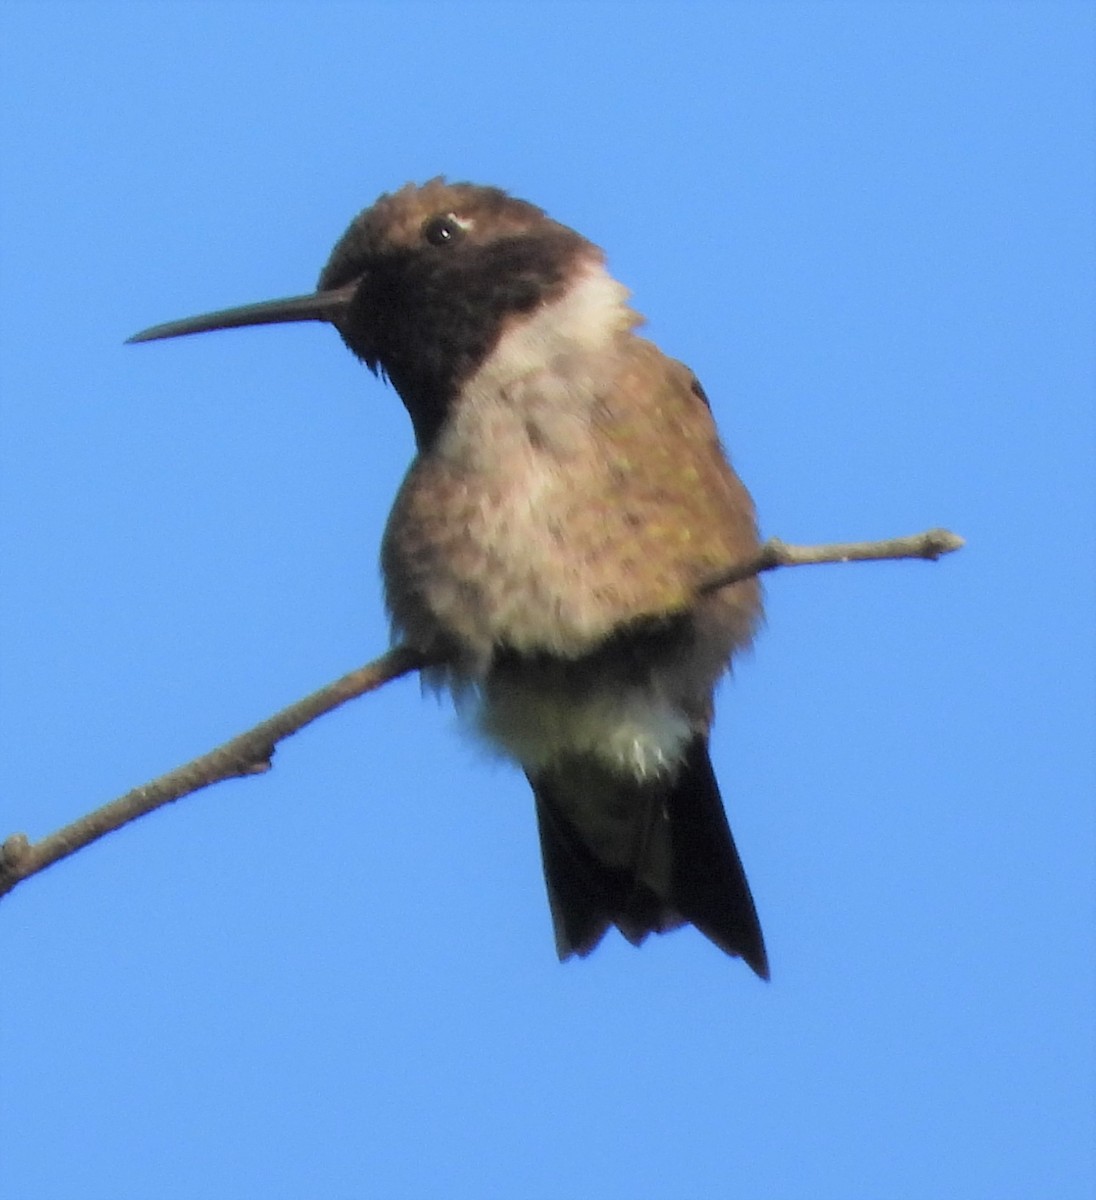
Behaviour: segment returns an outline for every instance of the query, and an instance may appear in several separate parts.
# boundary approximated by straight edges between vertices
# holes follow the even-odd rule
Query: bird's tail
[[[678,771],[670,777],[644,782],[611,773],[605,767],[586,759],[571,760],[529,777],[535,796],[545,876],[560,959],[590,954],[611,924],[616,926],[636,946],[648,936],[691,923],[729,955],[740,957],[762,978],[768,979],[767,955],[752,895],[724,811],[704,736],[693,740]]]

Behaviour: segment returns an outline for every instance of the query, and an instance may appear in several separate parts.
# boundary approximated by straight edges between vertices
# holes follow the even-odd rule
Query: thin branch
[[[11,835],[0,846],[0,898],[19,883],[113,831],[165,805],[223,780],[262,774],[269,770],[277,744],[328,712],[399,677],[431,664],[420,653],[401,645],[377,659],[331,683],[214,750],[122,796],[33,844],[23,833]],[[943,529],[934,529],[916,536],[873,542],[794,546],[773,538],[763,544],[755,558],[706,581],[697,591],[704,594],[779,567],[826,563],[911,558],[934,559],[963,547],[963,539]]]
[[[425,665],[422,656],[406,647],[399,647],[315,692],[212,751],[108,803],[34,844],[23,833],[10,836],[0,847],[0,898],[25,879],[128,823],[182,797],[228,779],[260,774],[269,770],[276,745],[327,712]]]
[[[755,557],[707,580],[697,589],[702,595],[780,567],[861,561],[878,561],[892,559],[921,559],[934,561],[963,547],[965,543],[963,538],[945,529],[937,528],[914,535],[872,542],[834,543],[811,546],[790,545],[777,538],[772,538],[763,543]]]

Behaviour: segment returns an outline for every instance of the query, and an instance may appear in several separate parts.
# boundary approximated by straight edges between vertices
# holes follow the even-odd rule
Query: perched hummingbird
[[[312,294],[225,310],[150,328],[129,340],[145,341],[231,327],[310,320],[330,322],[356,357],[392,382],[412,420],[418,450],[389,517],[381,551],[386,597],[396,636],[439,664],[428,672],[431,682],[448,689],[491,745],[522,766],[533,788],[548,895],[560,959],[590,954],[612,924],[633,944],[687,923],[767,979],[767,956],[752,896],[725,815],[708,753],[714,687],[736,652],[749,644],[762,612],[755,579],[709,591],[702,584],[753,555],[759,545],[752,500],[724,456],[704,392],[692,372],[634,332],[642,318],[627,305],[628,291],[607,273],[601,249],[539,209],[498,189],[438,179],[383,195],[356,218],[338,242]]]

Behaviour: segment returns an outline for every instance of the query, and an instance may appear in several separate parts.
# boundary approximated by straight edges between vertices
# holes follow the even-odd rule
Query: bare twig
[[[405,647],[399,647],[315,692],[212,751],[108,803],[34,844],[23,833],[10,836],[0,847],[0,898],[23,880],[128,823],[182,797],[227,779],[265,773],[270,767],[276,744],[338,706],[426,664],[420,655]]]
[[[260,774],[269,770],[276,745],[322,715],[397,678],[431,664],[418,653],[402,645],[292,705],[216,749],[108,803],[34,844],[22,833],[12,835],[0,845],[0,898],[13,889],[17,884],[128,823],[182,797],[228,779]],[[811,564],[909,558],[934,559],[963,547],[963,538],[938,528],[916,536],[873,542],[796,546],[772,538],[761,547],[756,557],[706,581],[698,590],[704,594],[779,567]]]
[[[707,593],[780,567],[818,564],[917,558],[935,561],[942,556],[962,548],[965,543],[963,538],[945,529],[937,528],[919,534],[879,541],[799,546],[787,544],[777,538],[772,538],[763,543],[755,557],[707,580],[698,590],[702,593]]]

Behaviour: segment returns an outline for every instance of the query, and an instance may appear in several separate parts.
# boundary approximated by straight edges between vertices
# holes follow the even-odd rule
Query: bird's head
[[[432,436],[461,385],[483,364],[509,325],[563,296],[574,282],[602,266],[602,252],[575,231],[550,219],[542,210],[499,189],[436,179],[419,186],[409,185],[382,197],[356,217],[334,248],[313,293],[212,312],[152,327],[128,340],[140,342],[242,326],[317,320],[333,324],[348,347],[372,370],[388,376],[410,411],[420,443]]]

